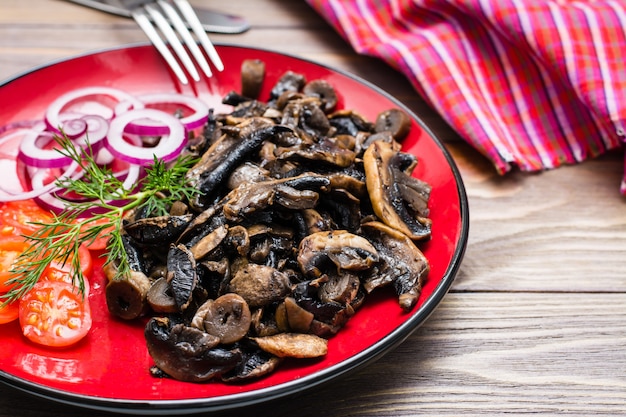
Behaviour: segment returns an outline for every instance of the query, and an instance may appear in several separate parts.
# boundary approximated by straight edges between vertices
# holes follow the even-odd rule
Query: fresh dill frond
[[[111,262],[116,262],[117,280],[130,275],[130,266],[127,259],[123,241],[123,217],[126,212],[137,209],[150,213],[166,214],[175,201],[189,201],[200,192],[188,185],[184,176],[197,160],[189,156],[181,156],[169,163],[154,159],[152,165],[145,167],[145,175],[129,189],[124,187],[124,182],[109,169],[98,164],[93,150],[89,144],[84,147],[76,147],[66,136],[55,138],[60,146],[59,152],[69,157],[83,171],[80,178],[65,177],[56,180],[57,186],[80,197],[72,200],[64,200],[66,207],[60,214],[53,214],[50,223],[36,223],[40,228],[31,236],[23,236],[31,245],[17,259],[11,272],[15,276],[9,280],[10,291],[0,296],[3,305],[15,301],[32,289],[52,261],[71,262],[74,273],[72,279],[75,286],[84,294],[85,278],[80,268],[78,252],[81,245],[91,243],[106,234],[107,240],[105,265]]]

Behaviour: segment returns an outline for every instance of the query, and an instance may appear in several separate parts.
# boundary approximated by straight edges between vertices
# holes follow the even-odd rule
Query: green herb
[[[66,137],[57,137],[61,153],[71,158],[85,172],[80,179],[62,178],[57,180],[58,186],[82,198],[66,202],[65,211],[55,215],[49,223],[34,223],[41,227],[31,236],[24,236],[30,243],[29,248],[20,255],[11,270],[16,276],[7,282],[13,289],[0,297],[4,304],[17,300],[31,289],[39,280],[49,263],[55,260],[64,264],[70,261],[75,274],[72,278],[74,284],[84,295],[85,279],[80,268],[78,250],[83,243],[88,245],[100,236],[108,238],[105,264],[116,262],[116,279],[122,279],[130,274],[130,270],[122,238],[124,213],[134,209],[144,210],[152,215],[166,214],[172,203],[179,200],[188,201],[198,194],[197,190],[186,183],[185,175],[197,160],[189,156],[182,156],[168,164],[155,158],[151,166],[145,168],[146,174],[133,189],[125,189],[121,180],[109,169],[98,165],[90,147],[78,148]]]

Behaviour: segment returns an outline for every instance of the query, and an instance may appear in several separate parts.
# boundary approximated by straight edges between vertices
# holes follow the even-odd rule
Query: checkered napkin
[[[307,0],[359,53],[380,58],[407,76],[416,90],[460,135],[491,160],[500,174],[517,167],[524,171],[536,171],[582,161],[622,146],[626,133],[626,2],[622,0],[606,1],[528,0]],[[622,193],[626,194],[626,179],[621,186]]]

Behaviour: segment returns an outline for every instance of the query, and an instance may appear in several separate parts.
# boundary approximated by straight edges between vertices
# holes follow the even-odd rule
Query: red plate
[[[217,382],[195,384],[151,377],[148,371],[152,363],[143,340],[143,322],[123,323],[110,316],[105,305],[102,273],[96,273],[92,282],[90,295],[94,321],[92,330],[86,339],[77,346],[66,350],[48,350],[35,346],[22,337],[17,322],[1,326],[0,333],[0,380],[36,395],[89,408],[140,414],[170,414],[209,411],[248,405],[292,394],[335,378],[374,360],[403,341],[429,316],[448,290],[458,269],[467,243],[469,220],[467,200],[460,176],[449,154],[418,117],[413,115],[413,127],[404,149],[416,154],[420,161],[414,174],[433,185],[430,207],[433,224],[432,240],[421,247],[431,263],[431,271],[417,308],[408,314],[402,312],[393,293],[382,290],[366,300],[365,305],[329,343],[329,353],[323,360],[292,362],[283,365],[272,375],[244,385],[230,385]],[[373,120],[380,111],[393,107],[399,107],[410,113],[401,103],[374,86],[354,76],[315,63],[269,51],[231,46],[217,46],[227,69],[193,88],[181,87],[150,44],[97,52],[54,63],[15,77],[0,86],[0,126],[25,120],[41,119],[47,105],[63,93],[76,88],[100,85],[112,86],[136,94],[154,92],[186,92],[196,94],[218,110],[227,110],[220,100],[230,90],[240,91],[239,70],[244,59],[259,58],[267,64],[267,79],[261,97],[267,97],[274,82],[288,69],[302,73],[309,79],[324,78],[340,92],[340,107],[353,109]],[[15,172],[6,172],[7,176],[15,177]]]

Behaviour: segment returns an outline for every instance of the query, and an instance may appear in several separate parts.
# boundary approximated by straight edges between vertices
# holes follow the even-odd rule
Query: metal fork
[[[134,19],[166,61],[181,83],[188,84],[189,80],[181,66],[168,47],[167,42],[171,46],[183,66],[194,81],[200,81],[200,75],[194,63],[181,42],[182,39],[198,65],[207,77],[211,77],[213,74],[205,57],[198,45],[198,41],[217,70],[222,71],[224,66],[220,57],[207,35],[194,11],[187,0],[174,0],[170,1],[162,0],[123,0],[124,5],[129,8]],[[187,27],[188,25],[197,38],[197,42]],[[163,37],[159,36],[159,30]]]

